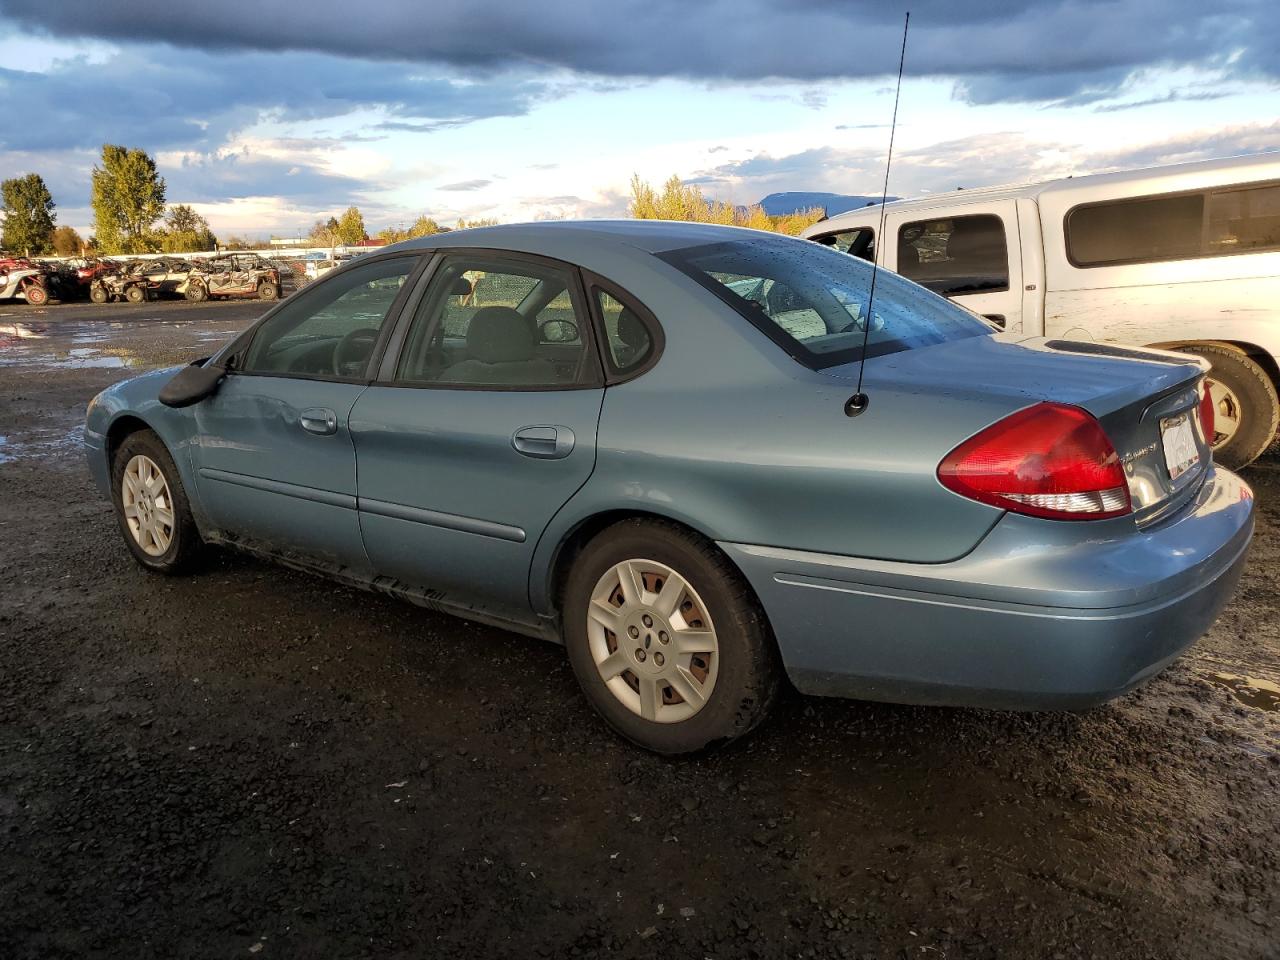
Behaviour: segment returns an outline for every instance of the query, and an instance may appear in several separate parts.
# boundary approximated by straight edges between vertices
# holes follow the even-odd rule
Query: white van
[[[884,208],[886,242],[876,243],[881,211],[875,204],[813,224],[802,235],[889,268],[993,320],[1008,331],[1033,336],[1165,347],[1196,354],[1212,362],[1216,415],[1215,458],[1235,468],[1253,461],[1275,437],[1280,414],[1280,153],[1198,162],[1127,172],[1070,178],[1038,184],[968,190],[891,203]]]

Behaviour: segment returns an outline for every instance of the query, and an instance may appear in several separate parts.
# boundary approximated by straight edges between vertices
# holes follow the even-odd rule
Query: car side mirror
[[[202,360],[198,360],[182,369],[161,388],[158,398],[161,403],[172,408],[180,408],[190,406],[215,393],[220,383],[227,373],[227,368],[221,364],[207,364]]]
[[[579,329],[575,323],[565,320],[548,320],[539,327],[540,340],[544,343],[569,343],[579,340]]]

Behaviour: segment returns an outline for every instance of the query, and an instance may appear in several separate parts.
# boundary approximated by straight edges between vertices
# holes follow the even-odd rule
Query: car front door
[[[369,366],[386,323],[393,318],[420,257],[401,255],[364,263],[306,289],[273,313],[231,354],[232,369],[216,393],[196,406],[197,444],[192,454],[202,503],[216,531],[245,544],[316,565],[361,574],[368,571],[356,510],[355,455],[348,424],[350,410],[369,381]]]
[[[431,601],[461,608],[496,621],[534,623],[527,587],[533,551],[550,519],[588,478],[594,466],[597,425],[605,389],[577,270],[561,263],[509,254],[457,253],[442,256],[414,309],[405,311],[393,348],[382,364],[380,379],[359,397],[350,417],[359,475],[359,508],[365,547],[376,574]]]
[[[1022,263],[1016,203],[1012,200],[983,203],[979,211],[971,203],[922,211],[893,211],[887,216],[886,235],[890,240],[882,251],[884,265],[904,276],[992,320],[1003,329],[1020,330],[1023,311]]]

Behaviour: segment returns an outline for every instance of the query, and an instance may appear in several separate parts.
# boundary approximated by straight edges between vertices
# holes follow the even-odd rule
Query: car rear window
[[[866,332],[867,304],[871,287],[872,264],[808,241],[780,237],[716,243],[668,251],[657,255],[710,290],[798,360],[814,370],[861,359],[865,335],[867,358],[994,332],[991,325],[970,312],[885,270],[878,271],[871,329]]]

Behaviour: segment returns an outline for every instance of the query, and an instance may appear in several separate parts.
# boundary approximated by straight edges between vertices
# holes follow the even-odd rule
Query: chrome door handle
[[[565,426],[536,425],[519,428],[512,436],[512,445],[516,451],[528,457],[540,459],[559,459],[568,456],[575,444],[575,435],[571,429]]]
[[[299,421],[302,429],[317,435],[332,435],[336,433],[337,427],[337,419],[335,411],[325,408],[308,408],[300,412]]]

